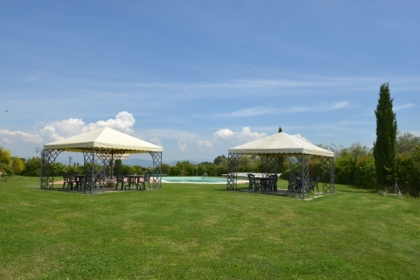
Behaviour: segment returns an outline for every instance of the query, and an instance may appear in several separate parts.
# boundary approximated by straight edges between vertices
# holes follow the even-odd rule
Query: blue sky
[[[276,133],[280,125],[287,134],[299,134],[315,144],[350,146],[357,142],[370,147],[375,140],[376,119],[374,113],[381,84],[389,82],[399,130],[420,136],[419,120],[420,88],[420,1],[249,1],[0,1],[0,146],[10,150],[12,155],[26,158],[36,156],[35,148],[50,142],[103,126],[108,126],[164,147],[163,161],[182,160],[211,161],[218,155],[226,155],[229,148]]]

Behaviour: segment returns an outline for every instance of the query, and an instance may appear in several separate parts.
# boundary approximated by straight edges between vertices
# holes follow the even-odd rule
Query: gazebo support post
[[[329,161],[329,180],[329,184],[326,189],[324,187],[324,192],[327,193],[331,194],[335,193],[335,185],[334,168],[334,158],[330,158]]]
[[[309,171],[310,155],[302,154],[300,156],[294,155],[288,156],[290,166],[289,183],[289,187],[288,191],[290,197],[296,197],[300,199],[303,199],[310,196],[310,188]],[[298,176],[300,179],[299,181],[297,180]]]
[[[41,152],[41,161],[40,182],[40,188],[43,189],[53,188],[54,184],[54,169],[55,161],[57,157],[62,151],[60,150],[47,150],[43,149]]]
[[[228,165],[227,184],[227,190],[235,190],[237,185],[237,173],[238,163],[241,156],[241,154],[231,153],[229,153],[228,156]]]
[[[95,161],[95,148],[92,148],[91,159],[91,163],[90,180],[90,185],[89,194],[92,194],[93,192],[94,177]]]
[[[162,174],[162,152],[150,152],[148,153],[152,156],[153,162],[153,172],[152,176],[153,180],[153,189],[161,188]]]
[[[310,188],[309,169],[310,159],[310,155],[302,154],[302,177],[301,175],[302,183],[302,187],[301,194],[300,198],[304,199],[305,197],[309,197],[310,195]]]
[[[331,194],[335,193],[334,169],[334,158],[319,157],[320,163],[320,182],[322,182],[322,187],[324,195],[325,194]]]
[[[106,169],[111,151],[110,149],[106,149],[92,148],[92,152],[83,152],[84,157],[85,167],[86,168],[86,163],[91,163],[90,171],[86,170],[86,174],[88,182],[89,187],[87,189],[85,181],[84,192],[89,192],[89,194],[92,194],[94,189],[98,186],[96,185],[99,184],[99,188],[103,193],[106,182]]]

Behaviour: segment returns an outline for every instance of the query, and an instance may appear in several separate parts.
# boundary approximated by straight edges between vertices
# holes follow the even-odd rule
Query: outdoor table
[[[84,185],[87,175],[83,175],[77,174],[78,175],[74,175],[75,179],[75,183],[76,183],[74,188],[77,189],[80,187],[80,188]]]
[[[259,181],[259,184],[258,185],[265,190],[268,184],[268,182],[270,178],[268,177],[256,176],[255,179]],[[257,191],[257,188],[254,190]]]
[[[135,184],[137,189],[138,189],[140,180],[141,177],[142,179],[144,175],[140,175],[134,174],[136,175],[126,175],[125,178],[127,178],[127,186],[129,187],[132,185],[130,184]]]

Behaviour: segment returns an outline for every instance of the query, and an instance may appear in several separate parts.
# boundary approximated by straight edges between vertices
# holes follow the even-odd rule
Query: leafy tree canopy
[[[420,145],[420,137],[416,136],[415,135],[408,132],[403,132],[399,131],[397,134],[396,145],[396,152],[399,153],[412,152],[415,147],[419,145]]]

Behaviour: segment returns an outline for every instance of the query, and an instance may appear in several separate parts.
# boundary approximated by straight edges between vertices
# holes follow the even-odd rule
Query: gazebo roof
[[[130,154],[137,153],[158,152],[162,152],[162,147],[152,144],[108,127],[104,127],[96,130],[91,131],[67,138],[50,143],[44,145],[44,149],[51,150],[61,150],[75,152],[91,152],[93,148],[112,149],[113,153]]]
[[[251,142],[229,149],[229,153],[246,154],[254,155],[283,154],[307,154],[328,157],[334,157],[334,153],[325,149],[323,149],[308,142],[298,137],[290,135],[284,132],[280,132],[262,139]]]

